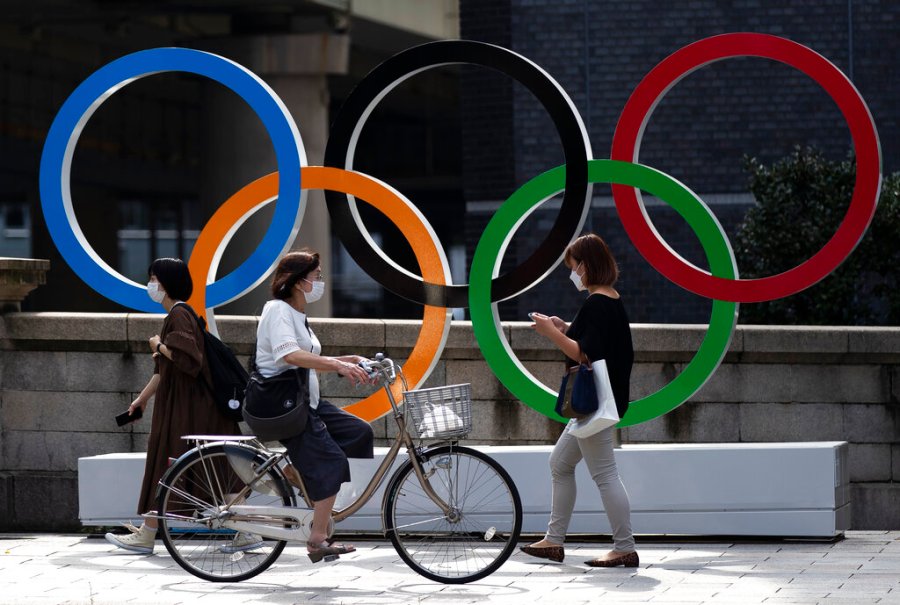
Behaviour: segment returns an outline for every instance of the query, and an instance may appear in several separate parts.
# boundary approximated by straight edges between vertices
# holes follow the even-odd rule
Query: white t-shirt
[[[296,367],[283,360],[285,356],[292,352],[300,350],[310,351],[317,355],[321,353],[321,344],[307,324],[306,315],[296,310],[284,301],[275,299],[266,303],[263,309],[257,332],[256,362],[259,373],[267,378]],[[316,370],[309,369],[309,384],[310,406],[316,408],[319,401],[319,386]]]

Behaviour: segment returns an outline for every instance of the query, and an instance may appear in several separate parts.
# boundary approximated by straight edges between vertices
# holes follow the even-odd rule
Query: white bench
[[[803,443],[625,445],[615,453],[619,471],[631,499],[633,531],[640,534],[666,534],[807,537],[833,538],[849,528],[850,516],[848,450],[847,442],[811,442]],[[144,465],[144,453],[102,455],[78,459],[79,516],[83,525],[113,525],[126,520],[137,521],[136,509]],[[551,446],[477,446],[505,467],[517,485],[524,509],[523,528],[524,533],[541,533],[546,529],[550,506],[550,484],[548,462]],[[610,530],[600,497],[583,463],[577,471],[578,493],[570,533],[609,534]],[[381,503],[385,481],[374,497],[354,516],[338,525],[338,530],[371,533],[381,532]],[[361,491],[388,448],[376,448],[375,460],[350,460],[353,482],[344,485],[337,504]]]

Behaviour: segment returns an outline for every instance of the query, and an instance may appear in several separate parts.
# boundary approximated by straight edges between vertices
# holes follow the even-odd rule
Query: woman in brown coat
[[[150,337],[149,344],[155,363],[154,375],[128,409],[129,415],[139,408],[144,411],[152,397],[154,404],[143,483],[137,512],[142,515],[155,510],[155,497],[158,481],[166,470],[170,457],[178,457],[189,449],[190,445],[182,436],[192,434],[241,434],[237,423],[224,417],[217,409],[207,385],[212,383],[208,362],[205,358],[203,330],[185,302],[192,294],[192,280],[186,264],[179,259],[162,258],[154,261],[149,268],[148,296],[163,306],[167,313],[160,334]],[[106,534],[106,539],[120,548],[147,555],[153,551],[157,522],[155,518],[147,517],[141,527],[128,535]],[[259,542],[257,537],[238,534],[237,540]],[[241,550],[256,546],[248,542]]]

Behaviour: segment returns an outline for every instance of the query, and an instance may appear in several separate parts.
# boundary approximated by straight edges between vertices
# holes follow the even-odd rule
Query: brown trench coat
[[[159,384],[155,395],[144,477],[137,512],[141,514],[156,509],[156,494],[158,481],[167,469],[169,457],[176,458],[193,446],[180,437],[191,434],[241,434],[238,424],[225,418],[216,408],[213,400],[200,375],[211,385],[209,366],[204,354],[204,342],[202,330],[190,312],[179,303],[172,308],[164,321],[160,335],[161,341],[171,352],[173,360],[161,355],[156,358],[155,373],[159,373]]]

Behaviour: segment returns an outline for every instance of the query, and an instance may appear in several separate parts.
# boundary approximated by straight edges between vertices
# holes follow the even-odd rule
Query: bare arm
[[[344,377],[353,384],[362,384],[372,382],[365,370],[356,364],[363,358],[356,356],[349,356],[333,357],[317,355],[308,351],[298,350],[287,354],[283,357],[284,361],[292,365],[316,370],[318,372],[335,372]]]
[[[131,404],[128,409],[129,414],[133,414],[135,409],[140,408],[142,411],[146,409],[149,399],[154,396],[157,390],[159,382],[159,374],[154,374],[135,400]]]
[[[564,333],[563,329],[568,327],[562,320],[557,317],[550,317],[536,313],[532,315],[535,330],[550,341],[567,356],[572,359],[579,359],[581,356],[580,346],[576,341],[570,338]]]

